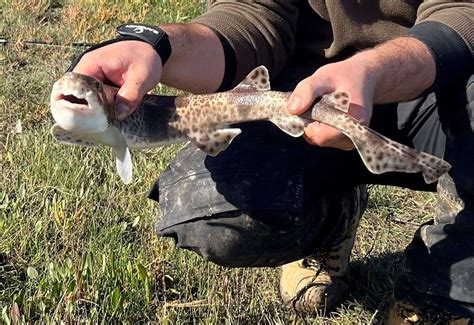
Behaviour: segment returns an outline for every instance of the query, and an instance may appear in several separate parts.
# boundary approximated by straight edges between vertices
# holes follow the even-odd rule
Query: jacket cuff
[[[453,82],[458,81],[471,74],[474,67],[472,54],[469,48],[461,36],[452,28],[442,23],[435,21],[425,21],[414,26],[408,30],[408,35],[417,39],[426,44],[432,53],[436,66],[436,78],[434,83],[431,88],[432,91],[436,91],[445,87]]]

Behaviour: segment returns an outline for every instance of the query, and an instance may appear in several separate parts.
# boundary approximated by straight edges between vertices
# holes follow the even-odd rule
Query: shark
[[[130,149],[145,149],[183,142],[190,141],[209,155],[215,156],[227,148],[242,131],[235,124],[266,119],[293,138],[302,136],[306,126],[316,120],[339,130],[351,140],[368,170],[376,175],[387,172],[421,173],[427,183],[433,183],[451,168],[450,164],[442,159],[394,141],[371,129],[348,114],[350,99],[349,94],[341,91],[327,94],[318,99],[304,115],[292,115],[286,109],[291,92],[281,92],[271,90],[268,70],[263,66],[259,66],[250,72],[243,81],[230,91],[208,94],[193,94],[181,96],[167,96],[147,94],[134,112],[124,120],[115,119],[114,92],[111,86],[106,85],[92,77],[72,72],[68,72],[55,82],[52,88],[50,103],[50,110],[56,123],[51,129],[52,136],[59,142],[64,144],[86,146],[96,146],[103,145],[111,147],[115,153],[117,172],[125,184],[132,182],[132,163]]]

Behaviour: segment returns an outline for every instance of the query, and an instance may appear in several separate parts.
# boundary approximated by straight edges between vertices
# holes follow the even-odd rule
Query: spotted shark
[[[393,141],[364,125],[347,113],[350,102],[349,95],[343,91],[323,95],[304,115],[298,116],[288,113],[286,108],[291,92],[270,91],[270,80],[268,72],[263,65],[250,72],[246,78],[232,90],[225,92],[210,94],[175,96],[146,95],[134,113],[124,120],[115,119],[114,94],[112,88],[89,76],[69,72],[55,82],[52,89],[50,107],[55,123],[51,130],[53,137],[61,143],[74,145],[91,146],[105,145],[113,148],[116,156],[116,165],[118,173],[125,183],[130,183],[132,179],[132,162],[129,149],[146,149],[181,142],[190,141],[209,155],[214,156],[225,150],[242,131],[234,124],[267,119],[293,138],[303,136],[305,127],[312,122],[318,121],[338,129],[353,142],[365,165],[370,172],[377,174],[388,172],[422,173],[426,183],[433,183],[452,167],[444,160]]]

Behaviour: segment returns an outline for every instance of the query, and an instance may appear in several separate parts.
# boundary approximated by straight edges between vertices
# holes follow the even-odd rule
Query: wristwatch
[[[172,50],[168,36],[164,30],[156,26],[141,24],[124,24],[119,26],[116,30],[119,35],[118,37],[97,44],[92,46],[74,58],[67,71],[72,71],[84,55],[85,54],[101,47],[118,42],[128,40],[137,40],[145,42],[149,44],[153,47],[160,57],[163,65],[167,62],[171,54]]]
[[[143,41],[151,45],[156,51],[160,57],[163,65],[164,65],[169,58],[171,54],[171,45],[168,36],[164,30],[158,27],[150,25],[140,24],[124,24],[116,28],[117,33],[126,39],[130,39],[130,38]]]

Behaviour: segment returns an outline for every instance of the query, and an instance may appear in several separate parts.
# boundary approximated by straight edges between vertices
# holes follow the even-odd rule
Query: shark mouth
[[[58,100],[63,100],[72,104],[85,105],[89,106],[88,105],[88,101],[83,98],[80,98],[75,96],[71,94],[68,95],[64,94],[60,94]]]
[[[52,99],[56,106],[68,109],[83,111],[90,109],[89,102],[85,99],[86,96],[82,96],[76,92],[58,92]]]

